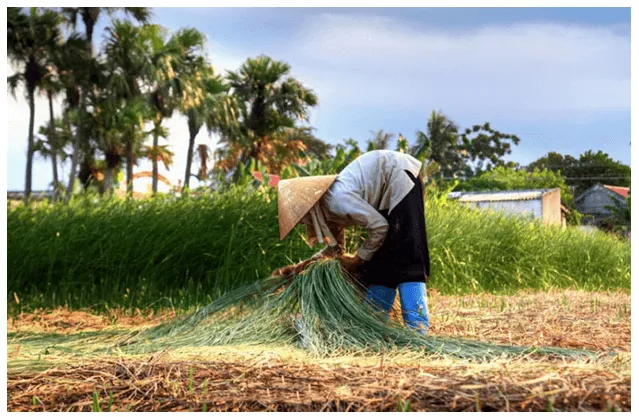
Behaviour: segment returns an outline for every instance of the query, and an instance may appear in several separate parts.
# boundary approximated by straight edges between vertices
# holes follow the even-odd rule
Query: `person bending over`
[[[307,242],[311,247],[322,241],[327,246],[312,257],[299,263],[278,269],[273,274],[277,276],[283,276],[301,272],[309,263],[324,258],[337,258],[348,272],[354,273],[367,288],[367,299],[388,314],[392,308],[397,289],[399,292],[403,318],[406,325],[426,333],[429,326],[426,286],[430,273],[430,262],[426,231],[422,163],[411,155],[387,150],[377,150],[362,154],[337,175],[303,177],[279,181],[278,190],[278,216],[280,231],[280,239],[284,239],[299,223],[306,226]],[[354,254],[345,254],[344,228],[356,225],[363,226],[368,232],[367,238]]]

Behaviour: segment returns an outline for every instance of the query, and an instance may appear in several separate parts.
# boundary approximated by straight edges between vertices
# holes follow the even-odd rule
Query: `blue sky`
[[[237,69],[246,58],[264,54],[290,63],[293,74],[318,94],[320,106],[312,111],[311,122],[319,138],[334,144],[352,136],[363,144],[373,130],[382,129],[414,140],[416,130],[424,130],[431,110],[440,110],[463,128],[488,121],[501,132],[517,134],[522,140],[507,159],[526,164],[551,151],[577,156],[589,149],[601,150],[624,163],[630,164],[630,8],[370,8],[335,9],[323,8],[286,9],[268,8],[237,9],[189,8],[154,8],[154,21],[173,30],[187,26],[195,27],[207,35],[212,61],[218,71]],[[16,101],[8,95],[9,124],[8,189],[23,189],[24,177],[28,107],[22,96]],[[169,142],[176,154],[175,167],[163,174],[173,180],[183,177],[188,131],[184,118],[174,117],[165,124],[170,130]],[[45,189],[51,180],[50,163],[38,160],[34,173],[34,189]],[[36,127],[47,121],[46,101],[38,99]],[[201,131],[196,142],[214,145],[216,138]],[[99,40],[104,32],[99,28],[96,34]],[[136,170],[146,170],[149,166],[143,164]]]

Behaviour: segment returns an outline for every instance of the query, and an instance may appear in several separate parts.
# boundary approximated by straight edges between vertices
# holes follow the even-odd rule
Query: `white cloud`
[[[301,23],[299,31],[263,50],[228,48],[209,37],[210,58],[218,73],[237,69],[245,59],[263,53],[291,64],[293,75],[317,92],[321,105],[312,111],[311,124],[324,128],[332,122],[331,116],[349,114],[356,120],[364,112],[402,111],[426,115],[432,109],[441,109],[456,119],[493,120],[497,117],[542,122],[555,118],[577,118],[608,111],[630,111],[630,39],[619,34],[619,28],[540,23],[520,23],[463,30],[426,29],[403,21],[381,17],[324,15],[314,15]],[[8,188],[22,188],[29,112],[20,90],[17,102],[8,97],[9,142]],[[160,166],[160,172],[175,183],[184,177],[188,132],[186,121],[181,115],[164,122],[170,131],[169,142],[175,155],[175,164],[168,173]],[[51,180],[49,163],[36,162],[34,176],[34,189],[45,188]],[[39,97],[36,102],[36,129],[48,120],[47,101]],[[203,129],[195,143],[216,144]],[[144,162],[136,171],[150,169],[150,162]],[[424,127],[422,122],[415,129]]]
[[[310,20],[301,37],[293,42],[291,48],[300,52],[295,59],[309,66],[314,65],[313,74],[324,93],[322,97],[325,102],[347,104],[374,103],[375,107],[396,106],[411,108],[417,105],[428,108],[485,109],[488,105],[493,111],[526,112],[547,112],[613,109],[630,109],[630,39],[616,34],[614,28],[551,24],[513,24],[505,26],[491,26],[459,32],[448,30],[425,30],[403,22],[386,18],[349,17],[326,14]]]

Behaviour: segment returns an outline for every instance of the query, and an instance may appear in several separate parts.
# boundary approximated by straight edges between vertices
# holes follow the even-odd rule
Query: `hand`
[[[349,272],[354,272],[356,268],[364,262],[357,254],[353,255],[344,254],[338,256],[338,258],[342,264],[342,268]]]
[[[290,275],[292,275],[294,271],[295,267],[295,265],[289,265],[275,270],[272,274],[273,277],[282,277]]]
[[[313,260],[309,259],[300,262],[294,265],[290,265],[280,268],[273,272],[273,276],[277,277],[293,275],[293,274],[297,275],[304,271],[304,270]]]

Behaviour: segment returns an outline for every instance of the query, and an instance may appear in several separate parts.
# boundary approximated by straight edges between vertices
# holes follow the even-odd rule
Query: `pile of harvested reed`
[[[224,296],[189,316],[146,330],[117,344],[119,348],[132,353],[146,353],[168,348],[254,344],[281,345],[294,345],[318,356],[330,356],[343,354],[389,352],[404,349],[431,354],[444,354],[467,359],[480,360],[503,356],[538,354],[577,358],[593,356],[589,351],[547,347],[536,348],[498,345],[454,338],[422,335],[394,321],[385,321],[373,307],[364,302],[361,289],[343,274],[337,261],[324,261],[312,265],[301,275],[290,278],[271,278],[263,282],[243,287]]]
[[[570,291],[535,292],[521,291],[513,295],[488,294],[460,296],[443,295],[430,287],[428,297],[429,307],[433,313],[430,318],[431,334],[444,336],[459,337],[499,344],[531,346],[551,346],[588,349],[600,351],[614,350],[618,352],[630,352],[631,320],[630,294],[623,293]],[[168,322],[187,313],[167,309],[156,314],[152,311],[128,311],[120,309],[109,310],[107,314],[97,315],[88,311],[75,311],[60,308],[52,310],[38,310],[9,317],[7,323],[9,358],[13,349],[21,345],[22,353],[28,352],[21,340],[28,335],[47,333],[56,333],[58,337],[92,331],[123,331],[146,328]],[[401,320],[398,298],[391,317]],[[197,311],[197,307],[188,312]]]

